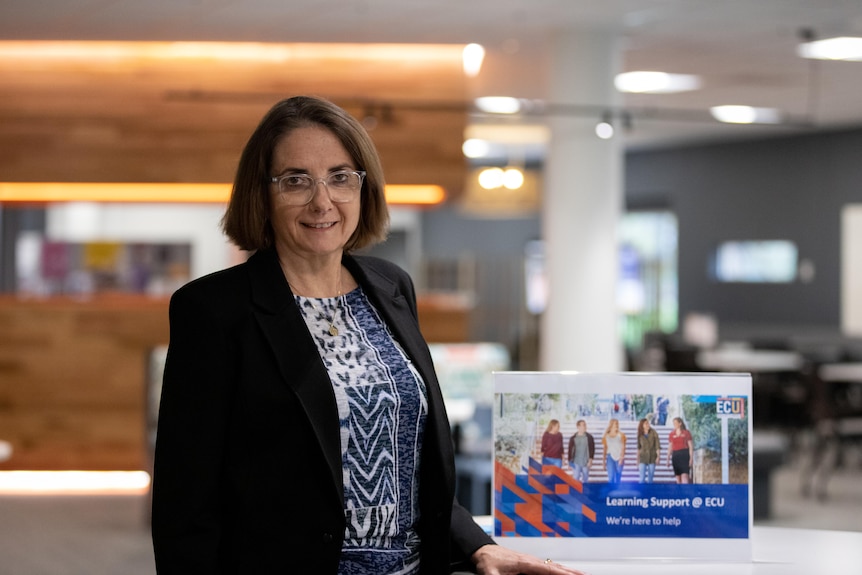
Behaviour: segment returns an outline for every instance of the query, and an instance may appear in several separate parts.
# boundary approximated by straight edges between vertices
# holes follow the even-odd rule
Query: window
[[[678,228],[675,215],[668,211],[633,211],[625,214],[620,222],[619,275],[617,290],[617,301],[620,314],[620,331],[623,342],[630,350],[642,347],[644,333],[652,331],[674,332],[677,328],[678,312],[677,248]]]
[[[715,280],[722,282],[761,283],[789,283],[794,281],[797,275],[798,259],[797,247],[793,242],[785,240],[761,240],[759,241],[730,241],[720,244],[716,250],[712,274]]]

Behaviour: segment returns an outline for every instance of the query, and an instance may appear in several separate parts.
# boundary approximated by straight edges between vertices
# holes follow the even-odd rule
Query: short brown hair
[[[319,125],[331,131],[340,141],[356,165],[356,169],[367,172],[361,192],[361,208],[358,226],[346,244],[345,251],[363,248],[385,240],[388,229],[389,216],[385,198],[385,184],[380,160],[373,142],[361,124],[342,108],[324,99],[307,96],[297,96],[280,101],[269,110],[250,137],[241,155],[234,181],[231,197],[221,223],[223,231],[240,249],[252,251],[274,246],[274,234],[270,219],[269,188],[274,149],[282,138],[296,128],[312,125]]]

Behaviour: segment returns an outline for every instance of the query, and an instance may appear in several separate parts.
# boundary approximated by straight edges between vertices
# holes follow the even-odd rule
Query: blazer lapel
[[[314,430],[316,438],[324,455],[340,500],[343,506],[343,482],[338,412],[334,395],[328,375],[312,338],[308,333],[306,325],[295,303],[294,297],[280,268],[273,249],[256,253],[248,261],[254,314],[277,363],[280,375],[287,386],[295,392]]]
[[[452,445],[448,418],[431,356],[426,342],[419,329],[418,322],[411,307],[414,294],[404,293],[394,281],[378,272],[370,266],[364,264],[361,259],[348,256],[344,260],[344,264],[362,286],[371,302],[380,313],[383,319],[414,364],[425,382],[429,407],[429,418],[427,422],[426,439],[423,449],[423,460],[434,456],[439,458],[434,466],[423,466],[424,470],[433,469],[435,473],[443,473],[443,486],[454,485],[454,451]]]
[[[248,261],[248,265],[255,316],[276,360],[279,372],[286,385],[296,393],[314,430],[342,505],[344,501],[339,422],[337,408],[329,377],[278,263],[274,250],[257,252]],[[398,341],[411,359],[426,383],[429,406],[429,416],[424,457],[440,457],[436,465],[422,467],[444,473],[444,485],[454,484],[453,452],[449,437],[449,424],[430,354],[411,307],[413,295],[404,293],[394,281],[347,255],[343,262],[355,277]]]
[[[428,351],[426,342],[420,332],[408,298],[413,295],[404,294],[393,280],[362,264],[361,260],[348,256],[344,259],[344,263],[363,288],[367,296],[382,316],[384,321],[426,380],[434,377],[433,362]]]

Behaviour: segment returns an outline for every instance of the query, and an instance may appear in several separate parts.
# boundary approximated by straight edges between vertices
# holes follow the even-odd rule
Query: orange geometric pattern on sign
[[[533,459],[523,474],[517,474],[495,460],[495,493],[505,498],[502,502],[502,509],[495,507],[494,516],[498,522],[497,529],[499,533],[517,536],[521,534],[535,533],[542,537],[553,537],[566,536],[574,530],[581,531],[580,523],[574,524],[564,517],[568,514],[571,518],[572,506],[579,511],[579,515],[584,519],[593,523],[597,522],[597,513],[586,504],[575,500],[576,494],[583,494],[583,484],[570,476],[558,467],[541,465]],[[548,517],[554,518],[551,522],[547,522]]]

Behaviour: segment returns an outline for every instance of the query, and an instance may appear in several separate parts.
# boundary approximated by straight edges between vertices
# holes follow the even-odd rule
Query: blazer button
[[[332,534],[327,532],[323,534],[322,540],[324,544],[328,544],[332,543],[333,539],[334,539]]]

